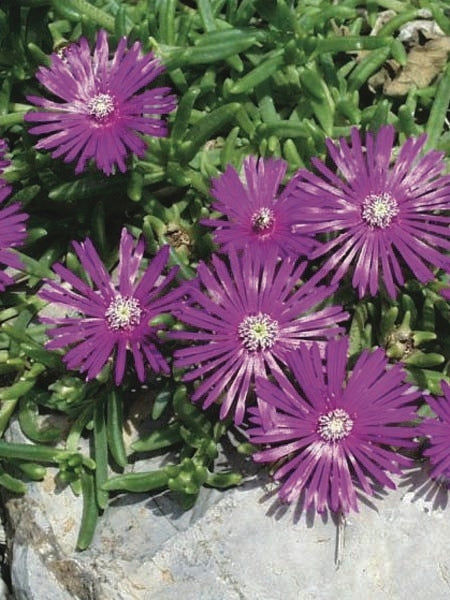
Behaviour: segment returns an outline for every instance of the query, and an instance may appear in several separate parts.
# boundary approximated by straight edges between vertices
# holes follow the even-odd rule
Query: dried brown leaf
[[[429,40],[426,44],[413,46],[409,51],[406,65],[402,68],[396,61],[391,60],[386,63],[389,68],[384,67],[370,78],[368,82],[371,89],[379,87],[383,87],[383,93],[389,96],[404,96],[413,88],[423,88],[429,86],[433,81],[444,69],[446,65],[450,51],[450,36],[442,36],[435,39]]]
[[[393,79],[387,78],[383,86],[383,91],[386,95],[393,96],[399,96],[406,95],[413,87],[422,88],[429,86],[437,76],[445,67],[450,49],[450,36],[445,36],[431,40],[422,46],[414,46],[410,51],[408,55],[407,63],[404,68],[400,70],[397,76]]]

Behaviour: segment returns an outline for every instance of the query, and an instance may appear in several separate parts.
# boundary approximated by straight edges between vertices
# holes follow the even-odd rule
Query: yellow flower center
[[[278,322],[271,319],[269,315],[262,313],[257,314],[259,315],[246,317],[240,324],[238,329],[239,335],[246,349],[252,351],[271,348],[274,344],[278,336]]]
[[[253,230],[258,233],[264,233],[273,226],[274,220],[274,213],[272,209],[264,207],[257,211],[252,215],[251,222]]]
[[[317,431],[323,440],[334,442],[341,440],[347,437],[351,431],[354,423],[347,412],[342,409],[335,409],[319,417],[317,425]]]
[[[381,194],[371,194],[364,199],[362,206],[362,219],[372,228],[377,228],[384,229],[390,225],[393,218],[399,213],[398,202],[388,193],[383,193]]]
[[[138,299],[128,296],[123,296],[119,294],[112,300],[105,313],[105,317],[109,328],[113,331],[132,331],[141,321],[142,310]]]
[[[102,120],[111,114],[114,110],[114,99],[110,94],[100,93],[95,96],[90,100],[88,104],[88,108],[89,114],[97,120]]]

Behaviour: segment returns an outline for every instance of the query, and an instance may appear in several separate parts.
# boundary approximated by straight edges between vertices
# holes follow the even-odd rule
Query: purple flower
[[[97,377],[115,349],[115,383],[119,386],[124,376],[127,349],[132,353],[138,378],[142,382],[145,377],[144,358],[155,372],[169,372],[168,364],[157,348],[157,328],[149,324],[158,314],[171,310],[171,294],[161,295],[174,278],[177,268],[173,267],[167,276],[161,276],[169,255],[169,246],[164,246],[153,259],[138,281],[136,281],[143,257],[144,243],[142,239],[134,246],[132,237],[124,227],[121,234],[118,271],[118,284],[114,285],[90,240],[81,243],[73,242],[74,249],[85,272],[93,282],[92,286],[88,285],[61,264],[54,264],[53,271],[61,277],[62,283],[46,280],[47,285],[39,294],[41,298],[51,303],[58,303],[76,312],[75,316],[42,318],[43,322],[57,325],[47,332],[52,339],[46,346],[49,350],[71,346],[64,358],[67,368],[87,372],[87,380]]]
[[[424,451],[424,455],[428,456],[432,465],[431,476],[437,479],[442,476],[448,480],[450,477],[450,385],[446,382],[442,380],[442,387],[445,397],[435,398],[427,396],[426,400],[428,404],[437,416],[437,419],[426,419],[419,425],[418,430],[419,434],[429,437],[429,447]]]
[[[93,55],[85,38],[67,47],[60,56],[55,53],[51,54],[51,68],[40,67],[36,77],[40,83],[63,102],[59,102],[29,95],[28,100],[46,111],[28,113],[25,118],[29,122],[45,123],[29,129],[31,133],[46,136],[37,143],[36,148],[51,150],[54,158],[65,156],[65,162],[71,162],[78,158],[75,173],[83,172],[87,160],[94,158],[99,169],[110,176],[116,164],[122,173],[126,171],[125,158],[129,150],[141,158],[145,155],[146,145],[138,133],[159,137],[167,136],[167,125],[156,116],[166,114],[175,109],[176,101],[169,88],[156,88],[137,93],[163,72],[164,68],[152,53],[142,55],[141,42],[137,42],[127,51],[127,38],[121,38],[113,58],[109,59],[109,47],[106,31],[99,30]]]
[[[311,258],[329,254],[320,272],[321,276],[334,271],[332,283],[338,282],[349,271],[353,272],[352,283],[362,298],[368,291],[372,296],[378,292],[381,279],[389,295],[394,298],[396,294],[395,284],[404,285],[403,267],[407,266],[422,283],[435,279],[431,267],[450,269],[450,260],[446,253],[450,248],[449,229],[450,217],[437,212],[450,210],[450,175],[441,176],[444,165],[442,152],[431,151],[421,158],[420,154],[426,139],[425,135],[407,140],[399,150],[397,158],[391,163],[394,134],[393,126],[383,126],[376,136],[367,133],[364,150],[357,128],[352,130],[352,147],[343,138],[336,144],[327,140],[329,154],[338,169],[339,176],[317,159],[313,160],[318,175],[301,169],[296,179],[296,190],[292,192],[301,202],[297,215],[298,228],[300,232],[332,234],[332,238],[313,252]]]
[[[289,193],[289,185],[278,198],[277,195],[278,189],[286,171],[287,163],[282,160],[257,158],[250,156],[244,162],[244,182],[240,179],[236,170],[230,164],[223,175],[213,180],[211,193],[215,200],[211,206],[226,216],[227,220],[217,219],[202,219],[202,224],[217,228],[214,234],[214,238],[224,252],[228,252],[231,248],[238,250],[245,248],[256,253],[274,254],[278,256],[306,256],[315,245],[313,238],[294,231],[293,227],[296,222],[292,214],[298,206],[298,200]]]
[[[217,256],[213,256],[211,269],[201,262],[198,267],[198,280],[186,287],[191,300],[181,307],[177,315],[181,321],[193,327],[194,331],[173,332],[173,337],[190,341],[189,346],[175,352],[176,367],[195,367],[184,375],[185,381],[203,378],[192,397],[193,402],[203,397],[205,409],[219,398],[223,401],[219,413],[223,420],[234,406],[234,422],[239,425],[243,420],[247,396],[255,377],[281,373],[281,365],[285,364],[288,353],[306,341],[332,337],[342,329],[336,325],[348,317],[339,306],[325,307],[313,313],[314,308],[332,293],[333,289],[305,284],[297,287],[306,265],[295,266],[293,259],[278,261],[275,255],[254,256],[244,253],[240,256],[232,249],[229,256],[229,268]]]
[[[0,208],[0,263],[14,269],[22,269],[22,264],[19,259],[10,249],[22,245],[26,237],[26,230],[25,223],[28,218],[28,214],[21,212],[21,205],[18,203],[14,203]],[[10,165],[10,161],[5,158],[5,154],[8,149],[7,144],[4,140],[0,139],[0,203],[6,200],[12,191],[11,187],[1,176],[6,168]],[[4,291],[6,287],[14,282],[11,276],[0,270],[0,291]]]
[[[314,507],[321,513],[327,506],[333,511],[358,511],[356,492],[356,486],[372,496],[374,482],[395,489],[394,484],[385,472],[400,473],[400,466],[409,464],[410,460],[395,453],[389,446],[414,447],[412,439],[416,433],[415,427],[400,425],[415,418],[415,412],[412,403],[421,395],[403,381],[406,374],[398,364],[387,368],[387,359],[383,350],[366,351],[361,354],[347,380],[346,371],[348,340],[329,341],[326,350],[325,368],[316,344],[309,348],[303,345],[291,355],[289,363],[301,393],[286,379],[273,383],[261,378],[257,380],[257,394],[261,401],[269,404],[274,410],[272,427],[261,427],[261,417],[256,409],[250,409],[254,416],[249,419],[255,425],[248,430],[249,439],[254,443],[272,446],[254,454],[256,462],[286,461],[275,473],[275,479],[283,481],[278,495],[288,503],[297,499],[304,493],[305,508]]]

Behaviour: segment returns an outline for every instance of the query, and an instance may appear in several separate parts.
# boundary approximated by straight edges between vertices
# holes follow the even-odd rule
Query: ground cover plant
[[[450,465],[450,444],[447,440],[450,344],[450,178],[448,174],[450,77],[450,11],[446,1],[345,0],[341,2],[270,0],[4,0],[0,9],[0,429],[0,485],[11,493],[26,493],[26,480],[41,480],[49,464],[58,467],[58,482],[84,497],[78,549],[88,547],[97,521],[115,493],[170,490],[185,508],[192,506],[202,486],[227,487],[241,483],[243,474],[217,460],[224,446],[260,463],[275,463],[281,499],[340,514],[358,509],[358,495],[372,495],[376,486],[394,487],[390,474],[398,474],[414,460],[430,460],[433,476],[446,484]],[[156,470],[133,472],[133,464],[149,456],[165,455],[170,450],[171,462]],[[130,442],[131,410],[138,393],[144,427],[137,427]],[[28,443],[3,439],[12,420],[17,420]]]

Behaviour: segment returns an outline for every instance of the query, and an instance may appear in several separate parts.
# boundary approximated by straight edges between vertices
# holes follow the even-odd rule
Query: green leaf
[[[222,128],[234,118],[241,105],[238,103],[230,103],[219,107],[203,117],[197,122],[194,129],[186,136],[186,141],[180,147],[177,153],[182,163],[187,163],[192,159],[205,142],[215,135],[218,135]]]
[[[148,452],[163,448],[165,448],[183,441],[183,439],[180,434],[180,427],[179,423],[172,423],[172,424],[162,427],[154,431],[146,437],[142,438],[131,444],[132,449],[137,452]]]
[[[200,87],[194,86],[189,89],[182,97],[179,104],[172,129],[172,140],[177,141],[182,139],[186,132],[189,125],[194,105],[201,91]]]
[[[39,413],[37,405],[30,397],[21,399],[19,413],[19,422],[22,430],[25,435],[34,442],[43,443],[55,441],[61,437],[62,431],[61,429],[56,427],[43,426],[38,422]]]
[[[428,353],[425,353],[418,350],[414,350],[408,357],[403,358],[403,362],[408,366],[427,368],[437,366],[445,362],[445,357],[440,354],[432,352]]]
[[[208,475],[205,483],[209,486],[222,489],[241,484],[243,478],[240,473],[229,471],[231,472],[213,473],[208,473]]]
[[[441,386],[441,382],[444,380],[450,383],[450,379],[439,372],[422,368],[415,368],[409,366],[407,370],[408,374],[407,379],[408,382],[418,385],[420,388],[428,390],[432,395],[442,395],[443,393]]]
[[[175,0],[165,0],[159,3],[159,38],[162,43],[172,45],[175,43],[175,13],[177,1]]]
[[[249,72],[235,83],[229,90],[231,94],[242,94],[254,89],[258,85],[267,80],[275,73],[279,70],[284,61],[283,57],[284,53],[283,49],[279,49],[271,52],[261,61],[259,65]]]
[[[27,490],[26,486],[23,482],[7,473],[0,467],[0,486],[3,487],[12,493],[21,494],[25,493]]]
[[[95,531],[98,518],[98,509],[96,501],[95,492],[94,475],[83,470],[81,476],[81,481],[83,500],[83,506],[81,523],[77,541],[77,548],[80,550],[85,550],[90,544],[93,538]]]
[[[153,420],[159,419],[164,412],[168,406],[172,397],[172,392],[169,387],[159,392],[155,397],[154,402],[152,408],[152,414],[151,416]]]
[[[106,29],[111,32],[114,32],[115,26],[115,22],[114,18],[104,11],[94,6],[86,0],[52,0],[53,7],[63,16],[71,20],[79,21],[82,16],[87,18],[90,22]]]
[[[208,33],[202,36],[201,40],[197,46],[187,48],[159,47],[158,52],[161,56],[163,62],[169,71],[179,67],[184,67],[205,64],[209,64],[223,60],[246,50],[257,43],[258,40],[265,37],[264,33],[249,29],[247,31],[236,29],[220,31]]]
[[[211,430],[211,424],[202,411],[190,402],[187,397],[187,389],[185,385],[179,385],[173,397],[173,406],[176,415],[185,426],[194,433],[201,435],[209,434]]]
[[[27,477],[34,481],[42,481],[47,473],[47,469],[43,466],[37,463],[27,462],[13,462],[14,465]]]
[[[128,463],[123,436],[123,398],[115,389],[109,393],[107,400],[107,415],[106,428],[108,444],[109,449],[115,461],[118,466],[124,468]]]
[[[332,136],[334,121],[335,105],[329,89],[322,77],[313,67],[305,68],[300,71],[300,79],[307,95],[310,97],[310,102],[313,112],[324,131],[328,136]]]
[[[57,202],[74,203],[86,199],[92,198],[104,193],[109,196],[113,193],[118,192],[123,186],[123,182],[122,177],[113,181],[105,178],[86,176],[77,179],[73,181],[61,184],[54,188],[49,193],[49,198]]]
[[[349,355],[352,356],[356,355],[369,346],[367,338],[366,323],[368,316],[368,311],[367,306],[363,303],[356,305],[350,327],[349,334],[350,343],[349,348]]]
[[[105,419],[105,408],[103,402],[97,402],[94,407],[94,457],[96,465],[95,474],[95,491],[97,504],[100,509],[104,509],[108,503],[108,493],[103,490],[102,486],[108,477],[108,449],[106,428]]]
[[[389,56],[391,52],[390,46],[386,47],[383,47],[377,50],[374,50],[360,61],[351,74],[348,81],[348,87],[349,91],[353,91],[359,89],[368,79],[374,73],[382,66]]]
[[[439,84],[435,98],[432,105],[429,118],[426,127],[426,133],[429,135],[424,149],[429,150],[437,147],[443,131],[443,127],[448,114],[448,109],[450,102],[450,64],[448,64],[446,69],[443,74]]]
[[[156,490],[167,486],[169,477],[164,469],[150,472],[129,473],[113,477],[109,479],[103,485],[103,489],[107,491],[126,491],[140,493]]]

